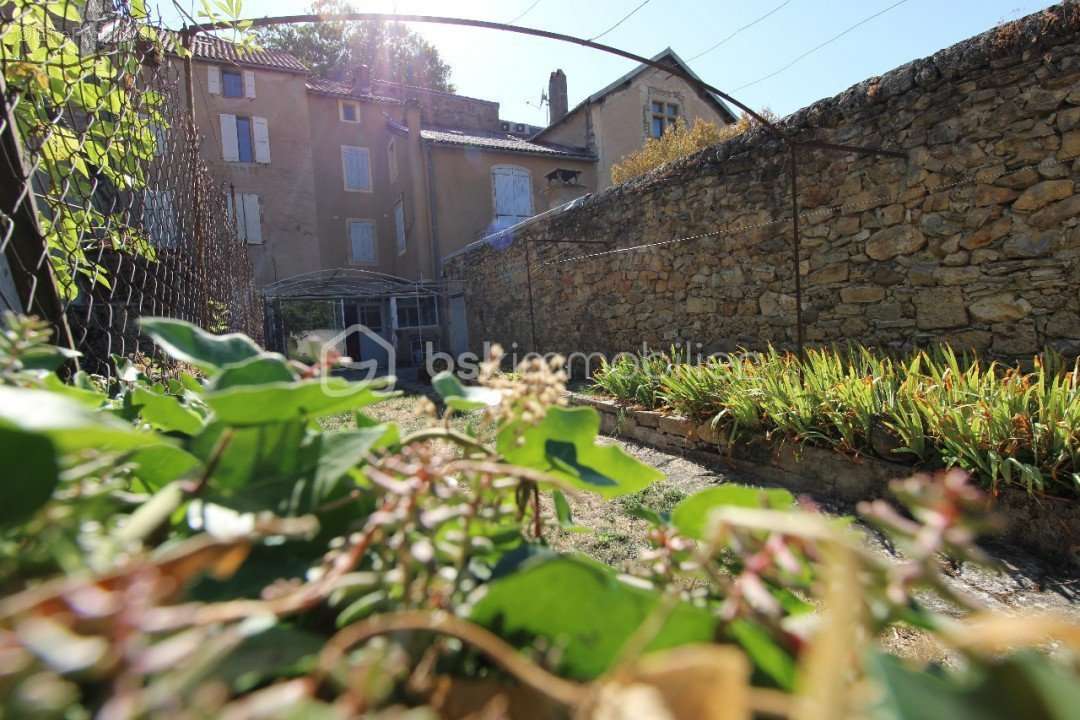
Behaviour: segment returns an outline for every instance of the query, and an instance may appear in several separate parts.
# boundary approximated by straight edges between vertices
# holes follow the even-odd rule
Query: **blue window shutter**
[[[344,146],[342,150],[346,190],[371,190],[370,178],[369,155],[366,148],[359,148]]]

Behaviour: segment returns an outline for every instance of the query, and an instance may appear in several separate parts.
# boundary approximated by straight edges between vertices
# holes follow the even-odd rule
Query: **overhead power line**
[[[516,17],[507,23],[512,25],[515,24],[531,12],[542,0],[535,0],[532,4],[528,6],[525,10]]]
[[[640,10],[652,0],[644,0],[644,1],[606,30],[599,34],[589,39],[590,42],[598,40],[611,32],[617,28]]]
[[[738,87],[734,92],[750,87],[780,74],[807,57],[874,19],[906,3],[909,0],[899,0],[899,1],[870,16],[865,18],[811,49],[805,52],[774,72]]]
[[[745,30],[750,28],[769,17],[791,3],[793,0],[786,0],[781,4],[747,24],[740,27],[718,42],[707,49],[690,58],[687,62],[692,62],[717,49]]]

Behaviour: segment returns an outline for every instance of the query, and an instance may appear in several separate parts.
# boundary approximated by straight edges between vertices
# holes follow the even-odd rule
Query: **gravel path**
[[[742,481],[730,471],[719,467],[708,467],[681,457],[622,440],[609,440],[620,445],[632,455],[664,472],[667,477],[636,496],[611,503],[597,497],[583,494],[570,500],[576,523],[594,529],[593,533],[561,533],[553,538],[553,545],[563,550],[576,549],[624,570],[636,568],[641,553],[646,547],[647,523],[630,515],[626,510],[638,502],[659,511],[669,510],[685,497],[709,486]],[[991,544],[986,548],[1001,565],[998,570],[965,563],[951,571],[949,579],[957,588],[977,598],[990,608],[998,610],[1050,610],[1067,613],[1080,621],[1080,570],[1047,564],[1020,550]],[[874,551],[891,558],[899,557],[878,532],[864,525],[856,524],[864,531],[867,543]],[[937,611],[956,616],[962,614],[959,609],[935,596],[925,596],[922,601]],[[810,496],[828,513],[853,515],[853,508],[840,506],[827,498]]]

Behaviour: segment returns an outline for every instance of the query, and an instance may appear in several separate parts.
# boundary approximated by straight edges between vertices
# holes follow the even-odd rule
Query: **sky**
[[[919,57],[923,57],[1004,22],[1051,5],[1045,0],[742,0],[535,0],[352,0],[357,11],[451,16],[511,23],[589,38],[605,32],[626,16],[625,20],[597,41],[649,57],[670,46],[706,81],[756,109],[767,107],[782,116]],[[634,68],[634,62],[589,49],[555,41],[481,29],[420,24],[411,26],[433,43],[453,69],[451,80],[461,94],[500,102],[502,119],[546,126],[548,109],[540,103],[550,72],[559,67],[567,74],[570,107]],[[307,0],[242,0],[245,18],[305,13]],[[159,0],[159,13],[171,28],[182,24],[170,2]],[[788,64],[856,23],[880,14],[785,69]],[[724,39],[720,46],[696,59],[690,59]],[[758,23],[739,30],[765,15]]]

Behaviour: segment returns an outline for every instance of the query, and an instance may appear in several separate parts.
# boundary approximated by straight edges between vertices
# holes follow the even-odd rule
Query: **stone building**
[[[729,122],[735,117],[717,98],[696,92],[682,79],[641,66],[568,112],[566,76],[560,69],[550,75],[551,125],[544,129],[499,118],[499,103],[372,78],[362,67],[348,83],[313,77],[295,57],[279,51],[246,51],[216,37],[197,37],[193,54],[194,103],[202,156],[229,185],[229,200],[241,238],[247,242],[257,282],[268,300],[268,338],[284,349],[290,332],[280,303],[322,304],[329,329],[363,323],[396,349],[398,364],[419,361],[425,342],[459,347],[467,337],[460,290],[441,284],[442,260],[480,238],[502,233],[522,221],[609,185],[610,165],[668,127],[678,117]],[[386,350],[353,338],[342,348],[351,356],[386,360]],[[656,59],[689,68],[669,49]]]

